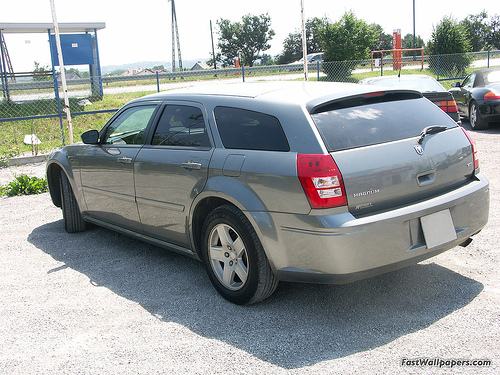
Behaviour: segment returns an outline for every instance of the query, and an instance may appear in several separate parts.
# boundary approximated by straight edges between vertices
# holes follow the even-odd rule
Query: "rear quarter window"
[[[418,136],[425,127],[433,125],[443,125],[450,128],[458,126],[447,114],[425,98],[377,102],[364,105],[332,108],[318,113],[311,114],[313,119],[330,153],[331,152],[377,144]]]
[[[221,106],[214,109],[214,113],[219,133],[223,144],[225,148],[232,149],[264,150],[271,151],[290,151],[289,145],[279,120],[273,116],[259,112],[230,107],[223,107]]]

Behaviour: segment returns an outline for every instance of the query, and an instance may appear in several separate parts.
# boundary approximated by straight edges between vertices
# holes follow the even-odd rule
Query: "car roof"
[[[496,71],[500,71],[500,67],[496,67],[494,68],[486,68],[477,70],[473,72],[476,76],[474,85],[475,87],[477,86],[482,87],[490,84],[487,79],[489,73]]]
[[[290,103],[307,106],[309,108],[321,103],[337,100],[343,98],[381,91],[379,87],[351,83],[296,81],[268,81],[264,82],[257,82],[239,83],[200,85],[193,87],[167,91],[150,95],[135,100],[132,102],[138,102],[146,100],[191,100],[193,101],[207,99],[207,96],[211,97],[228,98],[243,98],[252,99],[256,101],[261,101],[280,103]],[[403,91],[399,89],[391,89],[389,87],[387,91]],[[414,91],[412,90],[402,90],[405,91]]]

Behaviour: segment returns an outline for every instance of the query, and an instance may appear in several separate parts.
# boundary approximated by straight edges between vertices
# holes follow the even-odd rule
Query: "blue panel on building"
[[[61,46],[63,61],[65,66],[76,65],[93,64],[94,62],[91,34],[60,34]],[[59,62],[57,54],[57,50],[55,38],[55,35],[51,34],[50,38],[53,66],[59,66]]]

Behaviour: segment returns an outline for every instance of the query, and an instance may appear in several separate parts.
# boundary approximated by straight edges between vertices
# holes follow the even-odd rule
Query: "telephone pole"
[[[175,72],[176,65],[175,60],[175,51],[177,45],[177,49],[179,61],[179,68],[182,72],[183,69],[182,62],[180,45],[178,28],[175,8],[175,4],[174,0],[167,0],[171,2],[171,6],[172,24],[171,29],[172,27],[172,72]]]

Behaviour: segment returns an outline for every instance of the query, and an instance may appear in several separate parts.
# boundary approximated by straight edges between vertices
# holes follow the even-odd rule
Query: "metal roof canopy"
[[[53,23],[0,23],[0,29],[3,34],[28,33],[47,33],[47,29],[54,33],[54,27]],[[95,22],[91,23],[58,23],[60,33],[93,32],[97,30],[103,30],[106,26],[104,22]]]

